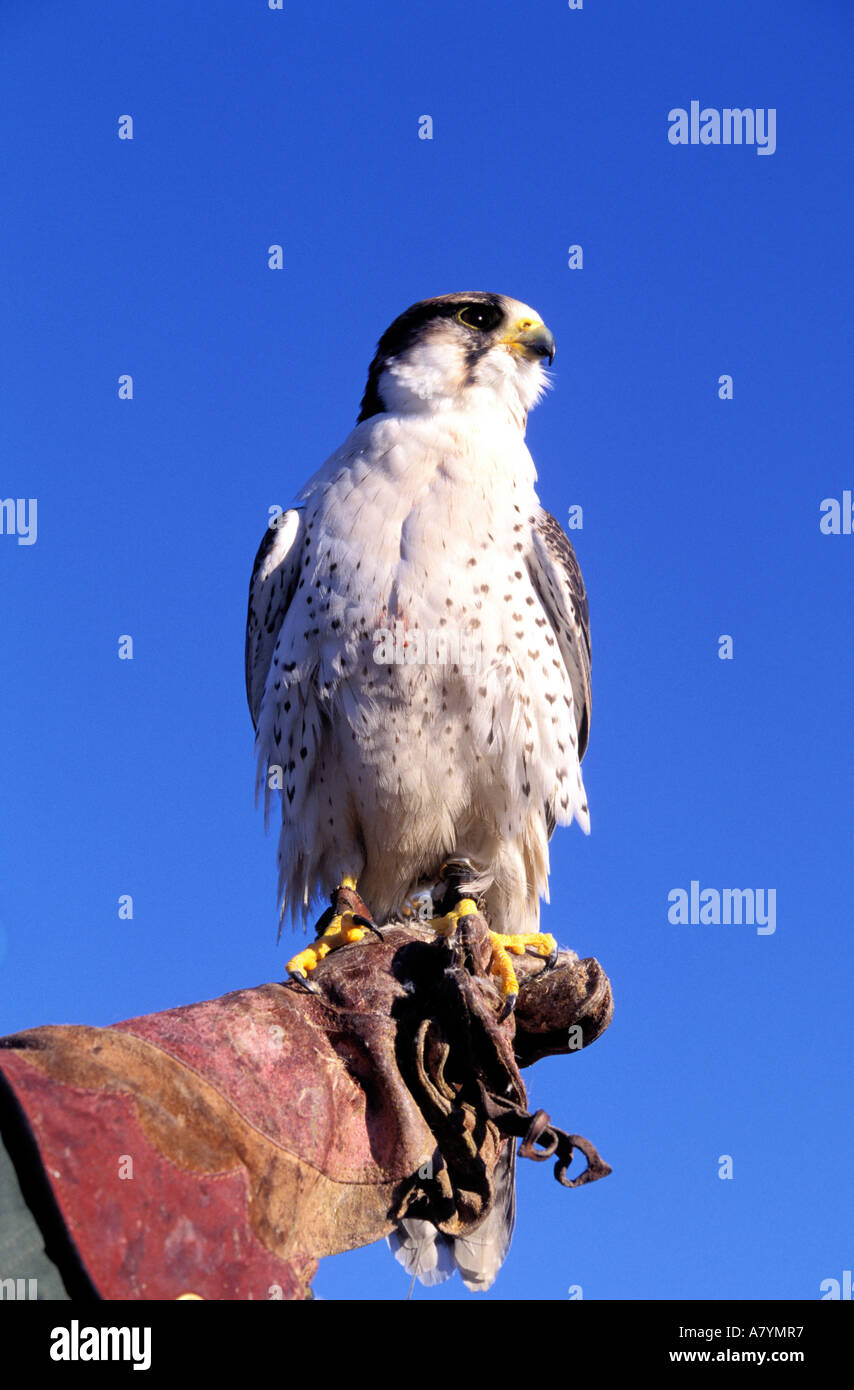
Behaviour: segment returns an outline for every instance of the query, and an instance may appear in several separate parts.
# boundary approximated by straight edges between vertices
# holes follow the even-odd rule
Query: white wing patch
[[[301,510],[291,509],[279,517],[276,525],[267,531],[256,556],[250,587],[246,642],[246,683],[248,700],[254,727],[258,728],[261,705],[275,647],[284,618],[295,591],[300,569],[303,535]]]

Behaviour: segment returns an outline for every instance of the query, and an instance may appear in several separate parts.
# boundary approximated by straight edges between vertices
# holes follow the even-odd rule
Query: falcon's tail
[[[491,1287],[508,1253],[515,1222],[515,1148],[510,1140],[499,1158],[495,1170],[495,1203],[486,1218],[466,1236],[447,1236],[430,1222],[422,1219],[404,1218],[387,1238],[391,1250],[409,1274],[428,1287],[448,1280],[457,1269],[466,1287],[474,1291],[485,1291]]]

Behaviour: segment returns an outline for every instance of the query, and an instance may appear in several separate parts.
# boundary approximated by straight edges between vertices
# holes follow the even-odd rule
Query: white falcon
[[[246,646],[247,690],[257,735],[258,787],[280,789],[282,821],[278,855],[282,912],[305,922],[313,902],[342,886],[356,887],[378,923],[400,914],[421,885],[437,882],[447,861],[465,859],[472,867],[466,891],[478,896],[493,930],[494,968],[510,1008],[517,988],[507,951],[554,954],[554,938],[539,934],[539,899],[548,893],[549,839],[556,824],[590,824],[580,765],[587,741],[591,705],[588,607],[579,568],[569,539],[537,500],[534,463],[525,443],[526,416],[546,388],[543,361],[554,359],[553,337],[533,308],[501,295],[472,291],[417,302],[383,334],[372,362],[357,424],[260,544],[251,583]],[[317,943],[291,960],[288,972],[304,982],[326,951],[364,935],[364,919],[339,909]],[[450,917],[475,910],[466,897]]]

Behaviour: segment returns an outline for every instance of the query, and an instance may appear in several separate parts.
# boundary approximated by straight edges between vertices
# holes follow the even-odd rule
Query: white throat
[[[399,357],[390,359],[379,380],[379,394],[388,412],[395,414],[423,414],[450,411],[495,412],[511,420],[524,432],[527,413],[544,393],[549,382],[539,362],[528,360],[498,344],[469,367],[463,355],[446,341],[428,341],[416,345]]]

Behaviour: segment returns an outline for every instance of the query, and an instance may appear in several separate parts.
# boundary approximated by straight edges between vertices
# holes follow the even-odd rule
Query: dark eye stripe
[[[498,326],[504,319],[503,298],[497,295],[484,293],[475,298],[463,293],[436,297],[413,304],[391,324],[380,339],[375,356],[371,364],[358,418],[360,422],[384,411],[385,407],[379,392],[379,381],[386,363],[392,357],[406,351],[411,344],[432,321],[446,319],[461,322],[473,330],[469,342],[469,350],[485,351],[489,344],[481,335]],[[460,318],[463,311],[476,313],[480,318],[479,323]]]

